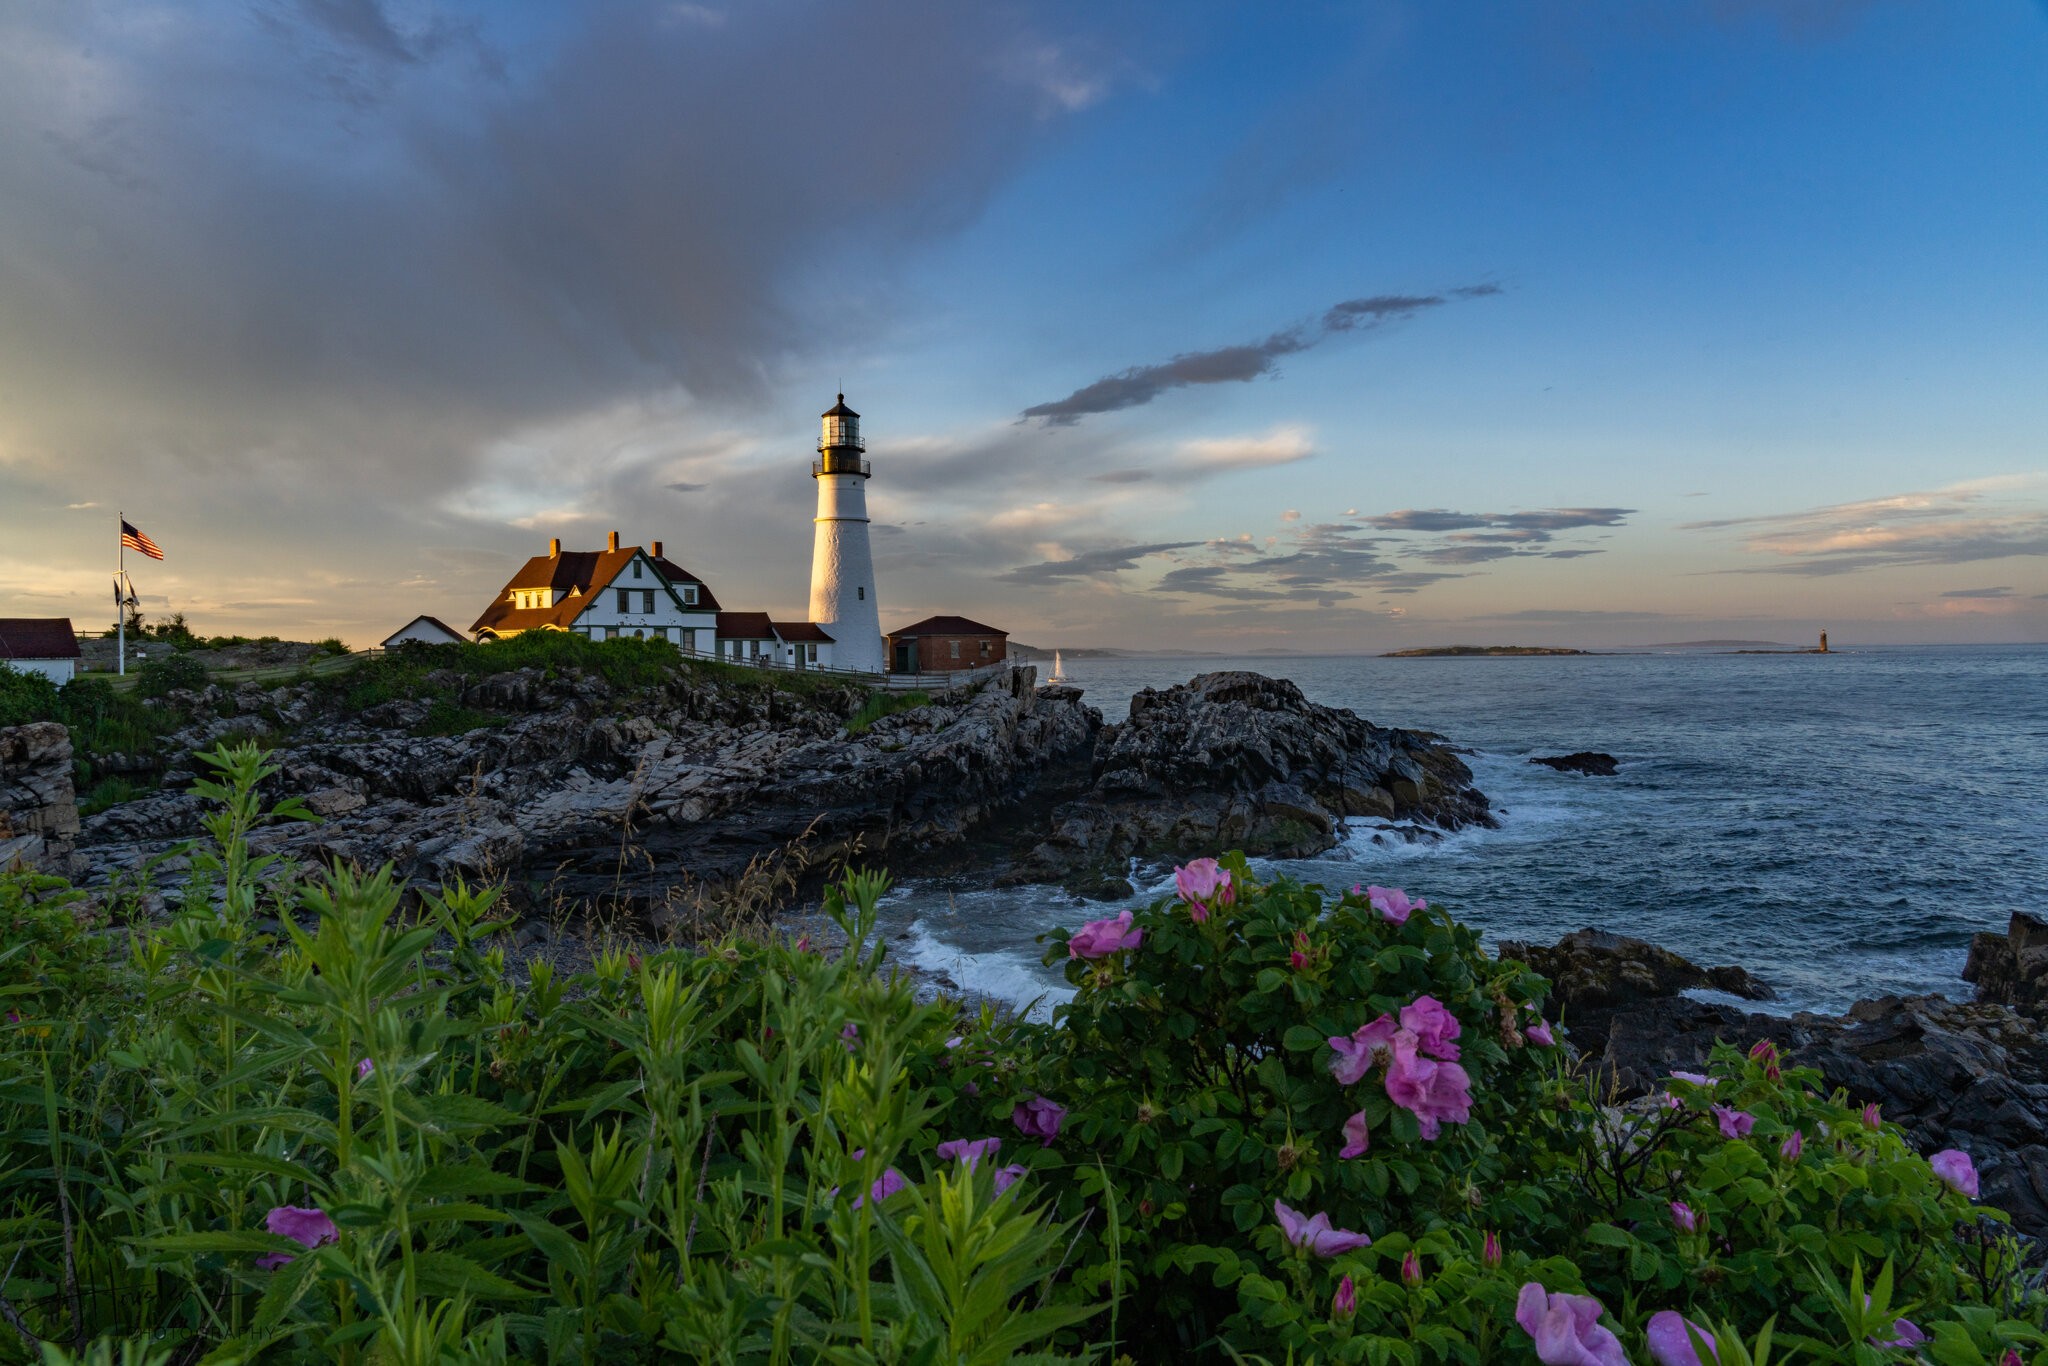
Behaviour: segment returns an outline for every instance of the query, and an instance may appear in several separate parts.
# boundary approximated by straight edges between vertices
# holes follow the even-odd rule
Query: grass
[[[922,690],[898,694],[879,692],[872,694],[847,722],[848,734],[858,735],[865,733],[874,723],[889,715],[929,705],[932,698]]]
[[[504,725],[505,718],[500,714],[467,707],[445,698],[436,698],[432,703],[426,717],[412,728],[411,733],[420,738],[461,735],[479,729]]]

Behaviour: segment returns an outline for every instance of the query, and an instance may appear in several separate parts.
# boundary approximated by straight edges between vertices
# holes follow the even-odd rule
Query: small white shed
[[[466,638],[436,618],[429,615],[420,615],[381,642],[381,648],[390,649],[409,643],[439,644],[454,643],[466,643]]]
[[[82,656],[69,618],[31,619],[0,618],[0,665],[25,673],[40,673],[61,686],[75,678]]]

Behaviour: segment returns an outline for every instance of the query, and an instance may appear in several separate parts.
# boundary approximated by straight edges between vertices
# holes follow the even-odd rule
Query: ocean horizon
[[[1960,974],[1974,932],[2004,929],[2013,910],[2048,912],[2048,645],[1853,646],[1823,656],[1621,652],[1568,656],[1421,658],[1278,656],[1136,656],[1069,661],[1066,674],[1110,723],[1124,719],[1134,693],[1234,667],[1292,679],[1311,701],[1349,709],[1378,725],[1434,731],[1462,749],[1502,825],[1410,843],[1359,820],[1330,852],[1304,860],[1258,860],[1259,870],[1337,888],[1364,881],[1400,886],[1445,906],[1496,945],[1505,939],[1547,942],[1587,925],[1645,938],[1706,965],[1741,964],[1780,993],[1765,1009],[1840,1011],[1859,998],[1933,992],[1967,998]],[[973,994],[1044,1008],[1067,992],[1057,965],[1042,966],[1039,934],[1109,913],[1115,903],[1085,902],[1053,887],[992,888],[969,877],[922,879],[905,877],[884,904],[885,924],[898,957]],[[1528,760],[1580,750],[1607,751],[1621,761],[1611,779],[1558,773]],[[1170,891],[1170,867],[1133,865],[1139,900]]]

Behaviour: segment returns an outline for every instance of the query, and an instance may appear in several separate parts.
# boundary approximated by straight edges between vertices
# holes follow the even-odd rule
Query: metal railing
[[[865,459],[854,461],[842,459],[812,461],[812,477],[821,477],[827,474],[858,474],[867,478],[871,473],[870,462]]]

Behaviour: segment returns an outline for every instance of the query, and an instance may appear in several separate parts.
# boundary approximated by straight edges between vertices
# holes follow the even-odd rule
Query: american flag
[[[154,560],[163,560],[164,556],[159,546],[150,538],[123,519],[121,525],[121,543],[123,547],[134,549]]]

